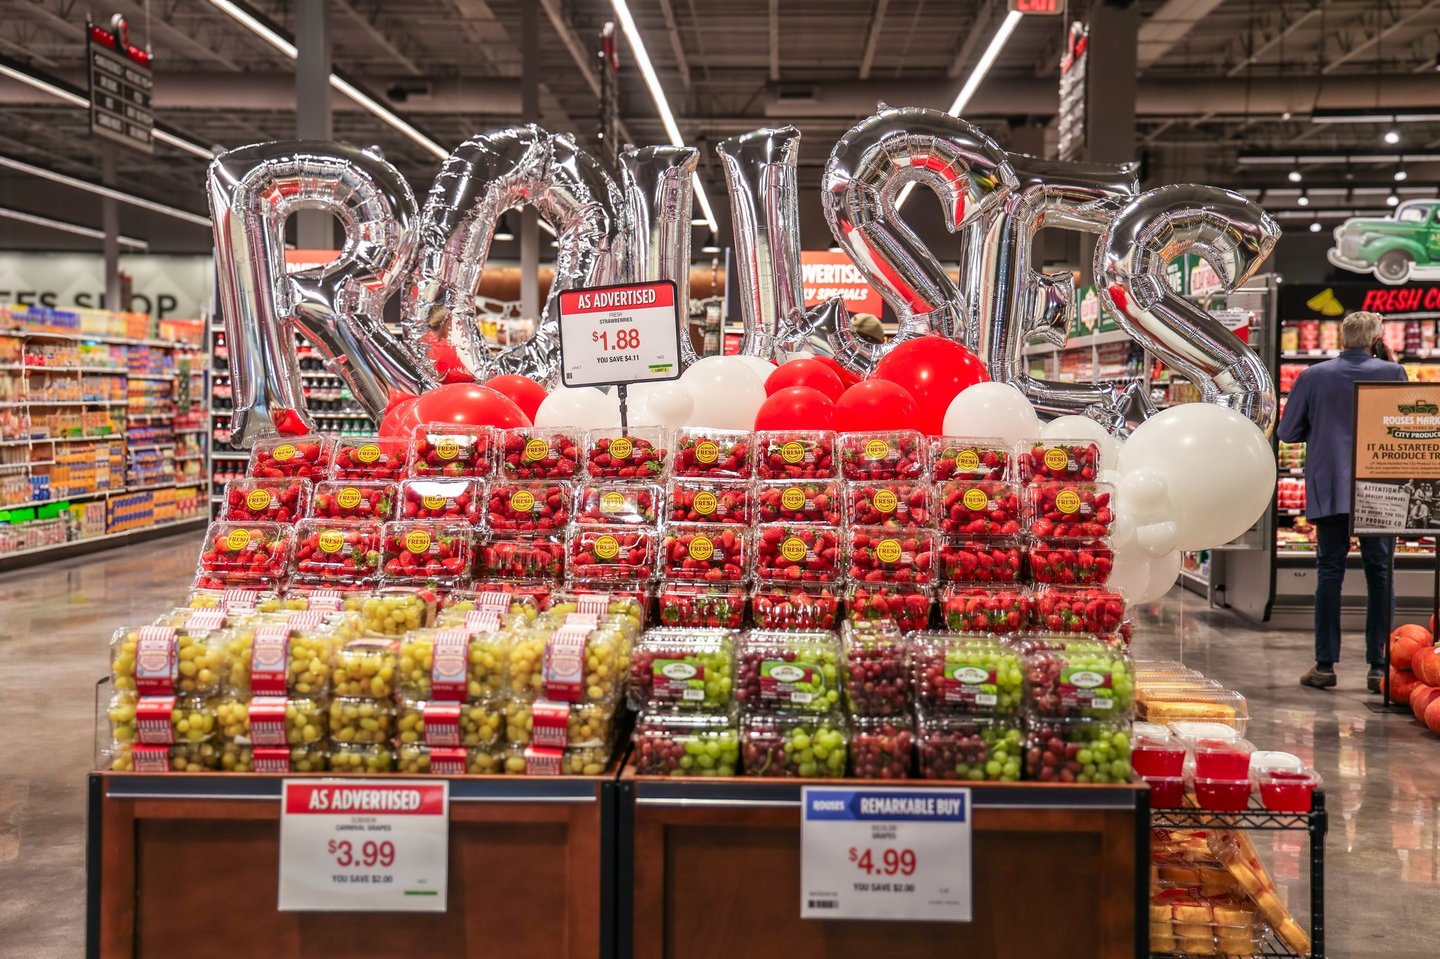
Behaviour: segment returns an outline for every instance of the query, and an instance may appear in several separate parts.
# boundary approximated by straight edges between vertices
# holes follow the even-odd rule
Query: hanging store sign
[[[1083,23],[1077,21],[1071,25],[1067,43],[1067,50],[1061,61],[1061,68],[1058,122],[1058,149],[1060,159],[1069,161],[1081,158],[1086,140],[1087,63],[1088,31]]]
[[[1066,0],[1009,0],[1009,11],[1032,15],[1054,16],[1064,14],[1066,7]]]
[[[1389,285],[1377,282],[1339,282],[1328,284],[1282,284],[1279,289],[1280,315],[1287,320],[1308,319],[1339,319],[1351,312],[1364,310],[1395,319],[1440,314],[1440,282],[1414,282],[1399,286]]]
[[[841,297],[849,314],[864,313],[880,316],[883,308],[881,296],[866,280],[864,275],[844,252],[802,251],[800,256],[804,304],[806,308],[818,305],[834,297]]]
[[[1440,383],[1360,383],[1356,387],[1354,462],[1351,516],[1354,535],[1433,535],[1440,527]]]
[[[1413,279],[1440,279],[1440,257],[1436,243],[1440,238],[1440,199],[1410,201],[1400,204],[1390,217],[1356,217],[1348,219],[1334,230],[1334,246],[1326,253],[1330,263],[1338,268],[1357,273],[1369,273],[1382,283],[1392,286],[1403,286]]]
[[[147,52],[129,44],[129,29],[123,18],[118,15],[112,19],[110,29],[87,22],[87,64],[89,87],[91,134],[113,141],[147,154],[154,153],[152,99],[153,77],[150,57]]]

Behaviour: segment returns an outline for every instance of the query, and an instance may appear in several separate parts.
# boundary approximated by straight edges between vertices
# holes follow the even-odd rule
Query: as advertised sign
[[[971,792],[963,788],[913,790],[878,788],[805,787],[803,791],[801,887],[801,918],[868,919],[969,922],[973,913]]]
[[[678,379],[680,372],[680,321],[677,310],[676,284],[673,280],[572,290],[560,294],[559,315],[562,378],[567,387],[613,385]]]
[[[879,292],[869,285],[860,269],[843,252],[815,251],[801,251],[801,266],[804,304],[807,308],[817,305],[837,296],[842,298],[850,314],[865,313],[880,316],[883,308],[883,302]]]
[[[443,912],[447,909],[448,877],[448,781],[394,779],[346,780],[308,779],[285,780],[282,793],[278,908],[282,911],[364,911]]]
[[[154,120],[151,105],[153,81],[149,54],[129,44],[128,26],[118,15],[113,21],[114,31],[87,23],[87,60],[89,84],[91,134],[123,144],[144,153],[153,154],[153,132]]]
[[[1354,469],[1351,516],[1353,532],[1358,535],[1433,534],[1440,529],[1440,383],[1362,383],[1356,383]]]

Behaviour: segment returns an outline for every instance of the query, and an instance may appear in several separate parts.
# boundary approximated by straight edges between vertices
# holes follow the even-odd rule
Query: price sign
[[[680,374],[680,330],[675,283],[671,281],[655,282],[572,290],[560,294],[559,308],[562,379],[567,387],[616,385],[677,379]]]
[[[447,907],[448,849],[448,785],[447,781],[286,779],[282,791],[279,909],[283,911],[363,911],[444,912]]]
[[[801,918],[886,919],[967,922],[972,920],[971,797],[968,788],[918,790],[805,787],[803,797],[801,889]]]

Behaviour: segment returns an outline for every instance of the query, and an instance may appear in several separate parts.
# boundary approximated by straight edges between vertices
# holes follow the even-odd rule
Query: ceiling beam
[[[1227,72],[1227,76],[1237,76],[1245,72],[1247,68],[1284,44],[1294,32],[1306,26],[1313,20],[1320,19],[1322,15],[1320,3],[1316,3],[1308,9],[1292,19],[1287,20],[1287,13],[1283,5],[1279,11],[1280,29],[1272,34],[1252,50],[1245,52],[1231,67]]]
[[[859,79],[868,79],[870,75],[881,34],[889,0],[877,0],[870,22],[859,72]]]
[[[1324,74],[1330,74],[1362,53],[1384,42],[1387,38],[1408,26],[1415,20],[1440,7],[1440,0],[1433,0],[1405,13],[1393,12],[1393,17],[1387,25],[1382,26],[1377,22],[1377,30],[1343,51],[1338,57],[1325,63],[1320,70]],[[1382,11],[1381,15],[1382,21],[1386,14]]]
[[[687,93],[692,89],[692,78],[675,17],[671,0],[658,0],[664,18],[671,45],[672,51],[676,59],[682,83]]]
[[[986,0],[985,6],[977,12],[961,45],[947,68],[947,78],[958,78],[970,60],[972,55],[982,42],[988,42],[991,33],[986,28],[996,12],[998,4],[997,0]]]
[[[1207,18],[1224,0],[1168,0],[1165,4],[1148,17],[1139,29],[1137,44],[1137,68],[1143,71],[1162,59],[1185,38],[1193,27]]]
[[[342,12],[374,43],[382,49],[411,75],[421,75],[422,71],[418,64],[387,36],[387,30],[394,32],[397,37],[401,35],[393,24],[388,24],[385,30],[380,29],[372,18],[374,14],[367,14],[361,11],[349,0],[334,0]]]
[[[768,26],[769,30],[769,80],[774,81],[780,80],[780,57],[778,11],[779,0],[769,0]]]

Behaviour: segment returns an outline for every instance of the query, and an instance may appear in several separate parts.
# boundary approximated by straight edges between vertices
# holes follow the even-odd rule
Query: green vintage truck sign
[[[1337,267],[1359,273],[1371,273],[1384,284],[1401,285],[1413,279],[1440,279],[1440,201],[1425,200],[1402,203],[1391,218],[1351,218],[1334,230],[1335,245],[1328,251],[1328,260]]]

